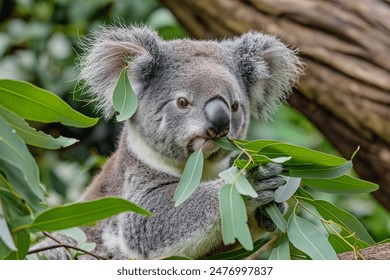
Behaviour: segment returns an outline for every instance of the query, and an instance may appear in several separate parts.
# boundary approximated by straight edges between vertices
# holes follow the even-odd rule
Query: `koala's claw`
[[[286,180],[281,176],[279,176],[283,169],[283,165],[273,163],[269,163],[258,167],[249,171],[246,176],[248,180],[252,185],[256,191],[259,197],[248,199],[248,205],[253,206],[261,206],[269,203],[274,200],[274,191],[281,186],[286,185]]]
[[[246,176],[249,181],[254,185],[255,185],[259,184],[262,180],[280,175],[283,170],[283,166],[279,164],[273,163],[269,163],[260,166],[249,171]]]
[[[265,229],[266,231],[273,232],[277,230],[277,227],[269,216],[265,210],[259,207],[255,211],[255,217],[259,227]],[[287,204],[284,202],[282,203],[278,203],[276,204],[279,209],[283,215],[285,213],[287,208]]]

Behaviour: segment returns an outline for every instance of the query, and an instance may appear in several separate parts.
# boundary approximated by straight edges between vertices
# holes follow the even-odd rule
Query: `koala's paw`
[[[257,192],[258,197],[248,199],[248,206],[261,206],[269,203],[274,200],[274,194],[275,190],[286,183],[286,181],[283,177],[279,176],[283,169],[283,165],[273,163],[269,163],[256,168],[249,171],[246,176],[248,180]]]
[[[259,207],[255,209],[255,218],[257,222],[259,227],[264,229],[267,231],[272,232],[277,230],[277,227],[264,209],[263,209]],[[286,213],[287,207],[287,203],[285,202],[281,202],[283,203],[277,203],[277,206],[282,214]]]

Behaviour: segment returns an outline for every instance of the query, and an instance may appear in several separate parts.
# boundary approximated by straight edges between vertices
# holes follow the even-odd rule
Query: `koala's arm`
[[[137,190],[137,196],[127,198],[153,212],[153,217],[146,217],[132,213],[123,214],[119,220],[122,234],[127,243],[126,248],[122,252],[128,251],[129,256],[133,255],[137,258],[157,258],[162,256],[179,255],[194,258],[203,257],[222,245],[221,223],[218,194],[220,188],[226,183],[221,179],[209,182],[202,183],[195,192],[183,203],[175,208],[173,198],[177,183],[169,184],[152,188],[147,188],[141,193]],[[271,165],[259,169],[259,172],[252,172],[248,178],[254,186],[259,195],[257,198],[248,200],[247,211],[252,234],[260,230],[263,234],[265,230],[258,227],[263,225],[257,221],[255,212],[260,212],[259,207],[273,201],[275,189],[284,184],[283,178],[279,176],[281,169]]]

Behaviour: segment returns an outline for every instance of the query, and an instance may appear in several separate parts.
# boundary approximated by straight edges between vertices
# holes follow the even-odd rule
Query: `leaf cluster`
[[[356,194],[374,191],[379,187],[375,184],[355,178],[346,174],[352,167],[352,161],[299,146],[273,140],[264,140],[246,141],[235,139],[222,138],[215,141],[221,148],[239,152],[233,166],[218,175],[227,183],[219,190],[219,198],[222,227],[222,237],[225,245],[233,244],[237,241],[248,251],[254,250],[253,242],[247,222],[246,197],[256,197],[257,195],[244,173],[267,163],[276,163],[284,165],[282,175],[286,180],[286,184],[278,188],[275,192],[275,201],[267,205],[263,208],[281,232],[280,244],[271,251],[270,259],[291,259],[290,247],[294,247],[302,252],[300,258],[321,259],[337,259],[337,253],[348,251],[354,251],[357,258],[360,257],[358,250],[373,245],[374,241],[367,231],[355,217],[327,201],[317,200],[307,191],[301,187],[306,186],[324,192],[339,194]],[[200,158],[201,149],[191,155],[186,165],[176,193],[185,192],[187,199],[200,183],[202,162],[193,161],[193,157]],[[290,216],[287,221],[276,205],[290,199],[295,200],[295,205]],[[319,228],[308,220],[299,216],[297,209],[302,209],[319,221],[323,228]],[[182,186],[193,186],[184,190]]]
[[[150,216],[151,213],[128,201],[120,198],[108,197],[86,202],[79,202],[57,207],[51,207],[46,204],[46,190],[41,182],[38,167],[26,144],[47,149],[57,149],[74,144],[78,140],[61,136],[56,138],[37,130],[29,125],[26,120],[47,123],[58,122],[64,125],[79,127],[89,127],[97,124],[97,119],[88,117],[74,110],[56,95],[26,82],[10,80],[0,80],[0,259],[24,259],[28,253],[31,241],[30,233],[62,230],[95,223],[101,220],[125,211],[131,211]],[[94,245],[85,243],[85,239],[81,234],[79,245],[87,251],[93,249]]]

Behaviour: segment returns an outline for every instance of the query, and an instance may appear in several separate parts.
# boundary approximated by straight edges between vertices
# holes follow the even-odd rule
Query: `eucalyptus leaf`
[[[24,119],[20,117],[16,114],[11,111],[0,105],[0,116],[2,116],[16,132],[24,141],[27,144],[38,147],[49,149],[58,149],[62,147],[66,147],[72,145],[78,141],[77,139],[69,138],[64,137],[60,136],[57,138],[53,138],[53,137],[42,132],[38,131],[31,127],[29,125]]]
[[[283,142],[275,140],[263,139],[259,139],[261,140],[256,140],[248,142],[244,145],[245,148],[253,152],[258,152],[264,148],[265,147],[269,145],[280,143],[284,143]]]
[[[7,247],[13,251],[17,251],[17,249],[13,239],[10,231],[7,224],[6,220],[2,218],[0,218],[0,238]]]
[[[258,197],[258,195],[244,175],[243,175],[237,167],[233,166],[232,167],[218,174],[218,176],[226,181],[227,183],[234,184],[240,194],[250,196],[254,198]]]
[[[0,169],[4,171],[9,182],[16,192],[26,200],[33,209],[37,210],[41,209],[40,203],[44,198],[45,192],[39,180],[39,172],[36,164],[25,144],[17,134],[15,130],[11,128],[5,120],[0,115]]]
[[[74,203],[62,206],[54,207],[45,211],[38,215],[31,225],[27,227],[35,230],[46,231],[53,231],[90,224],[126,211],[132,211],[144,215],[151,216],[151,213],[131,202],[118,197],[106,197],[91,201]]]
[[[280,203],[286,201],[292,197],[299,187],[301,182],[301,178],[297,178],[284,176],[282,177],[286,179],[286,184],[278,188],[275,192],[275,199],[274,197],[275,202],[279,202]]]
[[[329,202],[322,200],[318,200],[312,201],[308,200],[307,202],[315,206],[317,210],[324,219],[330,220],[342,226],[347,228],[357,236],[357,237],[370,245],[376,244],[375,242],[364,227],[356,217],[349,213],[339,208],[333,204]]]
[[[326,179],[317,180],[319,179],[306,179],[308,178],[303,179],[303,183],[311,188],[326,192],[338,194],[358,194],[370,192],[377,190],[379,187],[378,185],[373,183],[352,177],[348,175],[344,175],[338,178]]]
[[[205,258],[207,260],[241,260],[247,257],[248,257],[256,252],[263,246],[271,240],[271,238],[269,237],[264,237],[254,242],[252,251],[249,251],[243,248],[241,248],[237,250],[229,251],[213,255]]]
[[[222,233],[223,241],[225,245],[234,244],[237,239],[246,250],[253,250],[253,244],[250,232],[247,223],[247,216],[246,207],[243,199],[237,190],[233,185],[229,184],[222,187],[219,192],[219,199],[220,209],[222,228]]]
[[[0,80],[0,104],[23,118],[46,123],[59,122],[65,125],[79,127],[89,127],[95,125],[99,119],[88,117],[76,111],[55,94],[43,89],[37,87],[27,82],[11,80]]]
[[[294,177],[314,179],[320,179],[337,178],[343,175],[347,172],[352,168],[352,161],[347,161],[344,163],[339,165],[333,166],[288,166],[284,167],[288,170],[288,176]]]
[[[284,242],[278,246],[272,249],[271,253],[268,259],[271,260],[291,260],[290,255],[289,243],[290,242],[286,241]]]
[[[204,158],[201,148],[190,155],[187,161],[182,175],[175,192],[174,199],[175,203],[175,207],[179,206],[182,203],[193,193],[200,184],[203,168]]]
[[[345,164],[346,160],[342,158],[324,153],[307,148],[295,145],[284,143],[276,143],[265,146],[261,149],[259,153],[267,156],[271,158],[278,157],[286,157],[290,156],[293,158],[287,162],[285,166],[294,165],[298,165],[305,164],[303,165],[311,164],[315,164],[321,166],[335,166]]]
[[[287,225],[287,221],[285,219],[277,206],[274,202],[272,202],[264,206],[263,207],[263,208],[267,213],[272,220],[278,228],[280,230],[283,232],[286,232]]]
[[[338,255],[340,253],[352,251],[353,249],[351,246],[346,243],[346,241],[357,249],[359,249],[358,250],[366,248],[371,246],[370,245],[359,239],[355,239],[352,237],[344,237],[343,236],[344,240],[338,236],[333,234],[328,235],[328,239],[330,243]]]
[[[117,121],[120,122],[131,118],[136,111],[138,106],[138,102],[137,97],[132,88],[127,74],[127,66],[121,72],[114,90],[112,99],[114,108],[119,113],[117,116]]]
[[[298,249],[302,251],[315,260],[338,260],[337,256],[334,250],[328,240],[320,230],[315,226],[306,220],[297,216],[294,212],[290,217],[288,222],[287,229],[288,238],[291,243]]]
[[[223,149],[232,151],[239,150],[228,138],[224,137],[222,138],[217,138],[213,139],[213,142],[217,144],[217,145]]]
[[[28,252],[30,245],[30,235],[26,230],[22,230],[15,233],[15,240],[14,238],[17,247],[17,251],[14,251],[5,258],[5,259],[10,260],[24,260]]]

